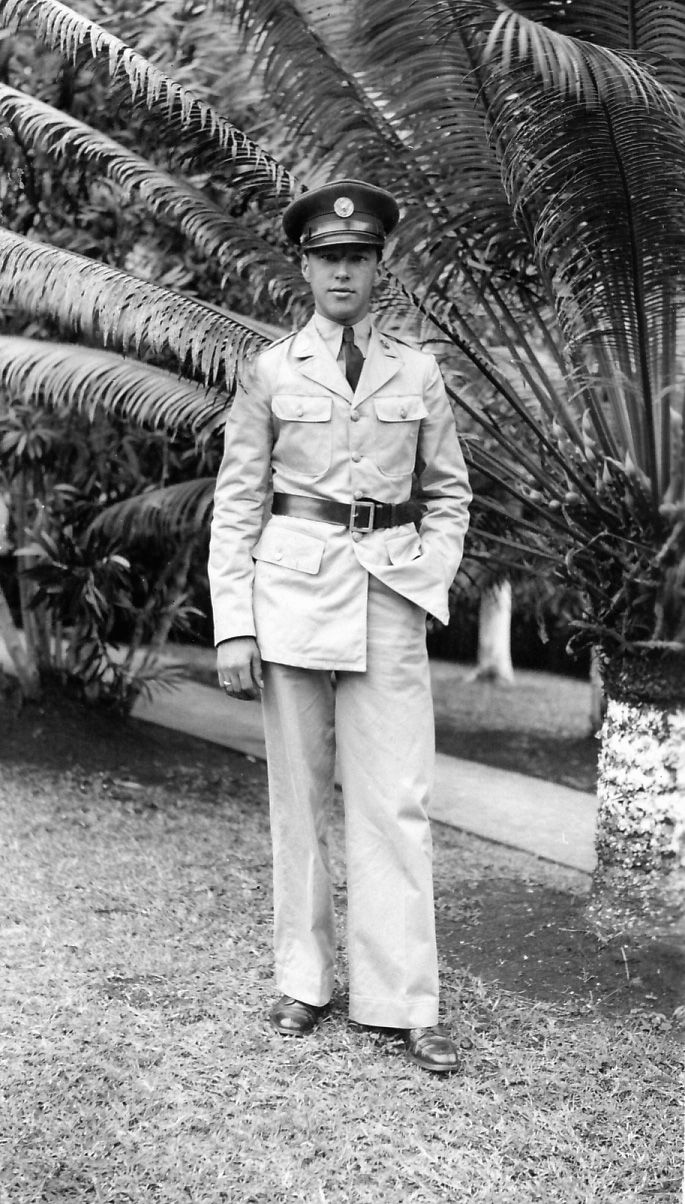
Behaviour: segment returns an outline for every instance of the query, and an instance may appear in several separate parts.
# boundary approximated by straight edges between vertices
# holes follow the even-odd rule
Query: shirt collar
[[[315,311],[314,316],[314,324],[319,334],[333,355],[337,359],[340,353],[342,341],[343,325],[333,321]],[[371,315],[367,314],[358,322],[353,325],[355,342],[365,357],[367,353],[371,335],[372,323]]]

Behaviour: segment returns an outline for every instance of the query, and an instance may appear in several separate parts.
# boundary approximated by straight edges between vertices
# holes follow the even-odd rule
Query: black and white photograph
[[[0,0],[0,1204],[685,1204],[683,1056],[685,1045],[685,2],[674,0],[126,0]]]

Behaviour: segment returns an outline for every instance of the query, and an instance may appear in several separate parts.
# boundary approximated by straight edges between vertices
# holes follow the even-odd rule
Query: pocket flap
[[[280,526],[270,526],[265,529],[252,554],[254,559],[278,565],[298,571],[314,575],[319,572],[326,542],[298,531],[292,531]]]
[[[287,421],[318,422],[330,421],[332,408],[332,400],[330,396],[306,396],[287,394],[274,394],[272,401],[272,411],[276,418]]]
[[[409,562],[421,556],[422,552],[421,540],[415,529],[407,532],[399,532],[386,538],[386,548],[391,564],[395,565]]]
[[[399,396],[376,398],[374,403],[378,420],[382,422],[392,422],[415,421],[427,416],[428,412],[420,395],[403,395]]]

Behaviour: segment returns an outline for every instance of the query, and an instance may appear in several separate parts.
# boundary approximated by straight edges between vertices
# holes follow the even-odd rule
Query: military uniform
[[[336,330],[316,313],[306,327],[265,350],[250,368],[227,421],[225,453],[217,480],[210,552],[210,574],[216,642],[254,634],[264,662],[263,699],[273,834],[276,976],[282,992],[318,1007],[328,1002],[333,988],[335,937],[325,826],[337,753],[345,803],[351,1017],[361,1023],[410,1029],[437,1023],[438,996],[428,807],[434,750],[432,709],[425,641],[425,614],[448,621],[447,593],[461,558],[471,494],[444,386],[435,359],[381,333],[364,318],[357,326],[367,354],[356,389],[348,385],[331,342]],[[354,214],[331,219],[327,211],[305,229],[324,246],[365,239],[371,222],[352,201]],[[404,508],[413,490],[421,520]],[[357,196],[347,180],[337,192]],[[301,236],[302,213],[293,224]],[[268,515],[272,490],[275,513]]]

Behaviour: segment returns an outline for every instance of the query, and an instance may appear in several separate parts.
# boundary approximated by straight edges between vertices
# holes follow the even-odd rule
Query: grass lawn
[[[62,703],[19,715],[0,709],[0,916],[5,954],[0,1010],[0,1201],[4,1204],[100,1204],[461,1204],[541,1204],[663,1202],[679,1199],[681,1155],[679,1067],[682,964],[674,952],[629,932],[597,933],[583,919],[589,880],[579,873],[435,825],[436,889],[444,1017],[463,1047],[463,1071],[444,1079],[408,1064],[396,1037],[351,1028],[347,1021],[342,925],[339,985],[330,1019],[307,1041],[284,1041],[269,1029],[264,1016],[271,1001],[270,852],[264,767],[236,753],[141,723],[124,724]],[[336,894],[345,913],[340,806],[331,815]]]

